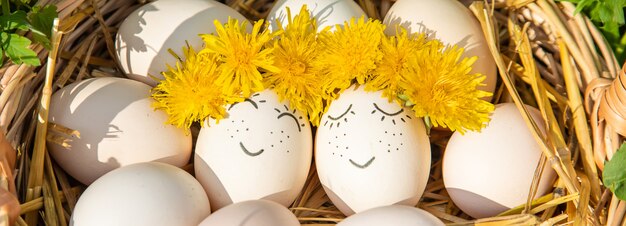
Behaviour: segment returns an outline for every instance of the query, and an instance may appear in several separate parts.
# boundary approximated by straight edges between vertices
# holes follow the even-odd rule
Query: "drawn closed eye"
[[[353,105],[351,103],[346,110],[343,113],[336,117],[330,115],[330,114],[326,117],[329,117],[327,118],[333,121],[338,121],[337,123],[337,127],[339,127],[341,122],[342,117],[344,122],[348,122],[347,118],[345,117],[348,113],[355,114],[351,109]],[[334,122],[331,122],[330,127],[331,130],[334,125]],[[328,124],[328,120],[324,123],[324,127],[325,126]]]
[[[375,103],[373,103],[374,108],[376,108],[370,113],[372,114],[376,114],[374,113],[379,112],[383,114],[382,118],[381,116],[381,121],[383,121],[387,118],[385,117],[390,117],[393,119],[391,120],[394,125],[396,124],[395,117],[403,113],[405,109],[401,108],[397,111],[393,112],[386,111],[381,108]],[[407,119],[411,119],[411,118],[408,114],[400,118],[401,121],[406,123],[405,116]]]
[[[293,119],[296,124],[297,128],[298,128],[298,132],[301,132],[301,128],[305,126],[305,124],[300,124],[299,120],[298,119],[294,114],[296,113],[296,109],[293,110],[293,112],[289,112],[289,109],[285,104],[284,107],[286,110],[284,112],[277,108],[275,108],[273,109],[279,113],[279,114],[277,117],[277,119],[282,119],[280,118],[287,117]],[[301,119],[302,119],[302,117],[298,117]]]

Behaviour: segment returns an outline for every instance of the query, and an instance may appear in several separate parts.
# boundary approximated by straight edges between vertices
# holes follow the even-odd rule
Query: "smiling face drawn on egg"
[[[372,111],[369,113],[375,117],[380,116],[380,121],[384,124],[386,119],[394,125],[398,123],[407,123],[407,121],[412,119],[410,115],[406,113],[404,109],[396,105],[383,102],[379,105],[384,105],[384,107],[390,107],[390,110],[383,110],[377,103],[373,102],[371,105]],[[349,104],[343,113],[337,116],[333,116],[332,114],[327,114],[323,121],[324,121],[322,127],[327,127],[329,131],[332,131],[334,126],[337,131],[343,121],[345,126],[346,125],[350,116],[347,114],[356,115],[355,111],[352,109],[355,104]],[[391,138],[398,136],[399,137],[405,135],[401,132],[394,132],[389,135],[389,131],[385,130],[384,134],[380,134],[378,149],[385,150],[389,153],[393,150],[400,151],[404,143],[400,142],[399,145],[396,141],[392,148],[392,139],[384,139],[391,134]],[[349,157],[347,161],[357,168],[364,169],[370,166],[377,157],[373,156],[364,162],[359,163]],[[331,154],[341,153],[345,152],[340,149],[339,145],[335,145],[336,153],[334,150]],[[338,135],[334,137],[338,140],[336,142],[341,143]],[[349,145],[345,145],[345,150],[349,150]],[[327,143],[332,146],[333,144],[332,140]],[[347,137],[347,133],[343,133],[343,137]],[[340,158],[343,158],[344,154],[339,154]],[[389,141],[383,144],[383,140]]]
[[[202,128],[198,138],[195,161],[196,167],[196,176],[207,192],[211,201],[212,209],[218,209],[229,204],[246,200],[267,199],[286,205],[291,204],[303,186],[307,176],[312,156],[312,140],[311,129],[307,118],[301,113],[289,107],[289,103],[285,101],[280,102],[277,95],[272,90],[266,90],[255,94],[243,101],[227,107],[228,116],[217,123],[213,120],[209,120],[209,124]]]
[[[270,144],[270,147],[264,147],[261,144],[258,149],[253,149],[248,147],[244,144],[245,140],[249,136],[255,136],[254,132],[250,133],[250,129],[243,118],[239,124],[234,118],[229,121],[233,124],[237,124],[234,134],[230,129],[225,129],[229,133],[231,139],[240,139],[238,145],[243,152],[245,154],[251,157],[255,157],[261,155],[267,149],[273,149],[276,151],[280,151],[280,145],[291,138],[291,135],[285,135],[285,130],[280,130],[280,134],[272,128],[261,128],[258,130],[268,130],[270,134],[270,139],[275,138],[274,134],[278,135],[279,144]],[[290,110],[286,103],[281,106],[272,108],[277,112],[276,120],[282,120],[293,121],[298,133],[302,133],[302,127],[307,126],[303,121],[305,120],[302,115],[296,116],[296,109]],[[254,109],[258,111],[260,107],[267,108],[266,104],[267,100],[263,99],[258,92],[251,97],[246,99],[242,102],[239,102],[231,105],[228,109],[229,112],[232,112],[234,108],[240,104],[250,104]],[[291,145],[286,145],[285,151],[290,154]],[[241,128],[245,127],[245,131]]]
[[[320,180],[331,200],[346,215],[379,206],[395,204],[416,205],[424,189],[428,178],[430,163],[430,145],[423,122],[418,118],[411,116],[414,112],[408,108],[403,108],[395,102],[390,102],[381,96],[382,92],[367,92],[360,88],[350,88],[342,93],[339,98],[332,102],[327,112],[323,115],[316,136],[316,145],[315,160]]]

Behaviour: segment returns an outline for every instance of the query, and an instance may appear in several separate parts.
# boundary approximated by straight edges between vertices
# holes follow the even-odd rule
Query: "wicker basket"
[[[458,225],[544,225],[563,224],[586,225],[625,225],[626,202],[620,201],[601,184],[601,170],[606,159],[611,157],[624,137],[618,134],[622,120],[609,112],[602,112],[607,106],[625,109],[624,103],[605,101],[605,91],[612,81],[621,71],[609,46],[588,18],[574,12],[575,8],[571,3],[549,0],[500,0],[492,2],[475,2],[469,7],[480,21],[499,69],[500,78],[494,96],[494,103],[515,102],[523,112],[521,102],[541,109],[549,133],[538,140],[544,152],[546,165],[555,169],[558,175],[553,193],[513,209],[497,217],[485,219],[473,219],[460,211],[450,200],[444,188],[441,176],[441,158],[433,158],[430,181],[418,206],[448,223]],[[7,142],[0,136],[0,144],[10,144],[8,149],[2,147],[2,169],[15,164],[16,171],[4,170],[1,186],[17,192],[21,205],[16,225],[67,225],[72,210],[81,192],[85,187],[76,183],[53,162],[45,151],[45,130],[67,133],[73,132],[63,127],[38,122],[39,115],[46,112],[45,104],[51,92],[72,82],[92,77],[123,76],[114,59],[113,36],[123,19],[146,1],[110,0],[40,0],[38,4],[56,4],[59,10],[61,39],[58,53],[49,53],[38,45],[32,46],[43,62],[49,55],[48,64],[37,68],[21,65],[4,65],[0,70],[0,123]],[[345,217],[332,204],[326,196],[313,167],[304,189],[291,208],[304,225],[332,225]],[[272,0],[227,0],[226,3],[251,19],[264,18],[272,5]],[[357,0],[371,18],[382,18],[394,1],[390,0]],[[434,131],[430,138],[433,145],[434,156],[441,156],[451,132]],[[3,209],[1,221],[16,208]],[[10,151],[10,147],[17,149],[17,157]],[[15,189],[12,182],[10,177],[15,177]],[[465,0],[466,5],[472,2]]]

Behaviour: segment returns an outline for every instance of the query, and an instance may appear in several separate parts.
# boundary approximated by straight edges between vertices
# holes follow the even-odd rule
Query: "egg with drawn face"
[[[226,107],[228,116],[217,123],[212,119],[201,129],[198,138],[194,163],[196,176],[206,191],[211,201],[212,210],[216,210],[233,203],[250,200],[264,199],[273,201],[288,207],[295,199],[303,187],[307,177],[312,159],[312,133],[307,117],[300,112],[289,107],[288,101],[279,101],[277,94],[271,90],[264,90],[253,95],[244,101]]]
[[[417,204],[425,188],[428,178],[430,166],[430,145],[423,121],[415,116],[410,108],[403,108],[398,104],[382,97],[382,92],[367,92],[362,88],[349,88],[330,104],[328,111],[323,115],[316,135],[315,148],[315,161],[320,181],[329,197],[342,213],[348,215],[376,207],[397,204],[413,206]]]

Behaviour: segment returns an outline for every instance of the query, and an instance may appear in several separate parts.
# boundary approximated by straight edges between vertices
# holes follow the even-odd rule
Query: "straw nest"
[[[450,200],[443,186],[440,158],[434,158],[429,182],[419,206],[448,223],[456,225],[511,225],[558,224],[591,225],[625,225],[626,202],[620,201],[601,183],[601,172],[605,160],[610,158],[623,139],[618,128],[625,128],[619,110],[626,109],[615,97],[611,98],[604,94],[613,80],[621,71],[615,58],[599,31],[586,17],[573,13],[575,8],[571,3],[548,0],[500,0],[493,2],[473,2],[470,9],[480,21],[498,67],[500,76],[493,103],[514,102],[522,112],[526,111],[521,102],[539,108],[547,126],[546,136],[540,135],[534,122],[527,120],[545,156],[542,160],[546,167],[553,167],[558,175],[553,192],[495,217],[486,219],[472,219],[460,211]],[[114,59],[113,37],[123,18],[146,1],[108,0],[40,0],[38,4],[57,4],[61,21],[56,37],[59,45],[58,52],[48,52],[40,45],[31,46],[46,65],[39,67],[20,65],[4,65],[0,70],[0,124],[6,137],[0,137],[3,176],[0,185],[16,192],[21,202],[16,225],[66,225],[73,208],[84,187],[72,181],[50,158],[45,149],[46,139],[55,142],[64,142],[52,135],[46,136],[46,130],[69,134],[79,132],[36,119],[47,118],[47,104],[51,92],[72,82],[92,77],[123,76]],[[332,204],[326,196],[317,178],[313,167],[303,191],[291,208],[304,225],[333,225],[344,217]],[[264,18],[272,4],[272,0],[227,0],[227,4],[241,12],[250,19]],[[390,0],[357,0],[371,18],[382,18],[394,1]],[[435,156],[441,156],[451,132],[436,131],[430,136]],[[1,222],[17,208],[3,209]],[[612,88],[610,93],[624,96],[623,85],[621,90]],[[6,170],[15,163],[16,171]],[[11,182],[10,177],[15,177],[15,188]]]

